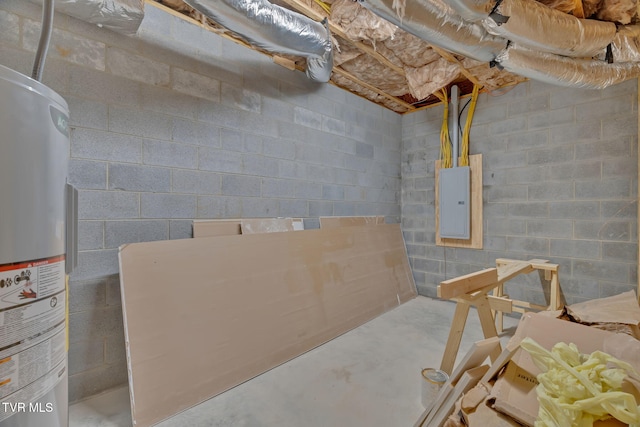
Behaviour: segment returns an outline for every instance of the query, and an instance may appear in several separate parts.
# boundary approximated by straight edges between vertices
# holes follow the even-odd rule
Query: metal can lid
[[[447,373],[441,370],[432,368],[426,368],[422,370],[422,375],[424,379],[430,382],[441,385],[448,381],[449,377]]]

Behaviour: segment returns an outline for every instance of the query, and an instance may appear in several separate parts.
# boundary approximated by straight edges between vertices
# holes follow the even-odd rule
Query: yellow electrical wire
[[[446,89],[441,89],[442,97],[442,102],[444,106],[443,120],[441,128],[440,137],[440,152],[441,168],[452,168],[452,150],[450,138],[449,133],[448,124],[449,106],[447,93]]]
[[[321,1],[322,0],[313,0],[328,14],[332,13],[331,12],[330,9],[330,5]]]
[[[477,101],[479,94],[480,86],[474,85],[468,113],[465,125],[463,132],[462,141],[460,164],[460,166],[469,166],[469,141],[470,131]]]

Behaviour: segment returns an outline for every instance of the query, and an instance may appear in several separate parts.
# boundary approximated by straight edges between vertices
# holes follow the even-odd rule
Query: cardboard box
[[[121,290],[130,385],[132,416],[136,426],[149,426],[227,390],[338,336],[415,297],[416,291],[399,224],[387,224],[374,226],[357,226],[289,232],[225,236],[129,244],[120,248]]]
[[[495,405],[496,409],[514,418],[525,425],[533,425],[537,416],[539,407],[535,389],[538,384],[536,377],[541,371],[534,363],[529,353],[519,347],[515,352],[504,373],[496,382],[492,391],[492,396],[496,398]],[[525,337],[529,337],[549,351],[557,342],[574,343],[581,353],[591,353],[597,350],[602,350],[605,339],[613,334],[611,333],[579,324],[557,319],[534,313],[527,313],[522,317],[512,341],[519,342]],[[599,425],[619,425],[612,421]]]

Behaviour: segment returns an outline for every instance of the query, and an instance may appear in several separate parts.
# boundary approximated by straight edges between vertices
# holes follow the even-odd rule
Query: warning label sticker
[[[65,260],[63,255],[46,259],[4,265],[0,266],[0,403],[8,408],[7,403],[32,402],[43,396],[59,382],[65,369],[66,337],[66,305]],[[0,411],[0,421],[11,415],[12,411]]]

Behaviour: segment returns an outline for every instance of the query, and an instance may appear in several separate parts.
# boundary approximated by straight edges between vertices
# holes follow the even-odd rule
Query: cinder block
[[[638,243],[614,242],[602,242],[602,259],[620,262],[636,263],[638,259]]]
[[[523,185],[506,185],[504,186],[498,186],[488,187],[485,194],[486,200],[487,200],[493,203],[498,202],[504,202],[527,201],[527,186]]]
[[[519,132],[527,128],[527,117],[515,117],[499,121],[494,122],[489,125],[489,135],[501,135],[514,133]]]
[[[114,274],[106,277],[106,292],[107,298],[106,300],[107,306],[121,306],[121,297],[120,278],[119,274]]]
[[[222,194],[229,196],[248,196],[259,197],[261,194],[261,178],[242,175],[222,175]]]
[[[219,126],[230,128],[242,129],[241,119],[239,110],[230,107],[219,103],[203,100],[199,102],[198,115],[198,120],[209,122]]]
[[[541,255],[548,255],[550,246],[549,239],[544,238],[528,237],[506,236],[507,250],[509,252],[516,252]]]
[[[507,103],[502,105],[486,105],[481,108],[479,108],[475,111],[473,119],[473,127],[476,127],[477,125],[488,124],[492,123],[506,119],[507,115]],[[404,128],[404,122],[403,125]]]
[[[630,222],[623,220],[611,220],[607,221],[575,221],[574,226],[574,239],[586,239],[608,241],[630,241]]]
[[[124,244],[132,243],[156,241],[161,240],[167,240],[169,236],[169,224],[167,220],[156,220],[154,221],[107,221],[105,224],[105,247],[108,249],[113,248],[117,248]]]
[[[259,93],[250,91],[243,88],[236,87],[225,82],[221,82],[221,99],[223,103],[235,108],[256,113],[260,113],[261,109],[261,97]]]
[[[545,202],[525,202],[521,203],[510,203],[508,208],[508,212],[510,217],[523,217],[532,218],[549,217],[549,204]]]
[[[70,275],[72,281],[81,281],[103,277],[107,275],[116,274],[119,272],[118,259],[118,250],[101,250],[99,251],[87,251],[79,252],[78,257],[78,266]]]
[[[107,57],[106,62],[107,70],[116,75],[121,76],[147,84],[159,86],[168,86],[170,83],[170,65],[156,61],[113,46],[110,46],[107,50]]]
[[[305,217],[309,215],[308,203],[307,200],[293,199],[282,199],[278,201],[279,203],[279,215],[285,217]]]
[[[295,146],[293,142],[281,139],[275,138],[263,138],[263,152],[265,156],[274,157],[279,159],[283,159],[292,160],[295,158]]]
[[[483,162],[489,169],[491,171],[502,169],[509,169],[527,166],[527,151],[507,152],[509,153],[491,151],[483,155]]]
[[[173,240],[176,239],[185,239],[193,237],[193,220],[169,220],[169,239]]]
[[[413,267],[415,270],[432,273],[433,274],[439,274],[441,271],[441,262],[437,260],[424,259],[420,258],[413,258]]]
[[[109,219],[136,218],[139,214],[139,199],[138,194],[125,192],[101,191],[89,191],[79,190],[78,213],[79,220],[88,219]]]
[[[194,119],[197,117],[198,103],[198,99],[190,95],[182,94],[168,88],[145,85],[141,85],[141,105],[142,109],[178,117],[183,117],[189,119]]]
[[[198,169],[219,172],[241,173],[243,170],[243,158],[240,153],[232,152],[200,147],[198,150]]]
[[[366,158],[373,158],[374,156],[374,148],[372,145],[362,142],[358,142],[356,145],[356,156]]]
[[[262,103],[263,107],[262,112],[265,116],[271,117],[284,122],[293,122],[294,118],[294,106],[290,104],[274,98],[264,96],[262,99]]]
[[[140,83],[132,81],[126,78],[95,70],[75,66],[70,68],[69,89],[71,94],[81,98],[86,98],[96,100],[108,104],[112,104],[128,106],[138,106],[140,99]]]
[[[529,200],[549,200],[551,201],[573,199],[574,195],[573,182],[542,182],[540,183],[533,183],[528,186],[528,196]],[[576,192],[576,198],[583,198],[577,195],[577,189]]]
[[[335,201],[334,204],[334,215],[339,216],[355,216],[361,213],[358,209],[359,206],[358,203],[343,201]]]
[[[601,122],[598,120],[594,120],[580,121],[567,125],[554,127],[550,129],[550,143],[553,145],[561,145],[571,143],[583,143],[583,142],[599,140],[601,136]]]
[[[573,225],[571,220],[563,220],[546,219],[542,220],[527,220],[527,236],[561,238],[571,238],[573,234]]]
[[[181,144],[150,140],[144,140],[143,145],[143,163],[150,165],[166,166],[173,167],[194,169],[197,167],[198,149],[197,147]]]
[[[595,159],[600,159],[610,157],[621,157],[630,155],[630,141],[625,138],[607,141],[599,141],[581,144],[577,144],[575,148],[575,156],[576,160]]]
[[[550,93],[543,93],[536,96],[530,96],[524,99],[514,100],[508,104],[508,113],[509,117],[526,114],[527,113],[548,110],[550,105]]]
[[[20,20],[19,16],[4,10],[0,10],[0,41],[4,44],[9,44],[13,45],[18,46],[20,42]]]
[[[344,187],[338,185],[334,185],[324,184],[322,187],[322,198],[326,200],[344,200]]]
[[[584,300],[600,298],[599,291],[599,282],[597,279],[580,277],[580,278],[571,277],[567,274],[564,274],[564,271],[560,270],[560,274],[562,275],[561,284],[562,294],[569,305]]]
[[[68,104],[70,113],[69,118],[69,125],[73,127],[77,126],[102,130],[107,130],[107,124],[108,118],[107,109],[107,105],[103,103],[91,100],[78,98],[69,96],[66,96],[65,99]]]
[[[264,177],[279,177],[280,175],[278,160],[260,155],[247,153],[242,156],[244,172],[248,175],[252,175]]]
[[[70,159],[69,164],[69,183],[80,189],[90,189],[105,190],[107,187],[107,163],[88,161],[76,159]]]
[[[52,31],[51,40],[51,46],[56,48],[47,50],[51,58],[63,59],[64,61],[99,70],[105,70],[105,43],[79,36],[70,32],[54,27]],[[41,23],[30,19],[24,19],[22,28],[23,46],[27,51],[36,52],[40,35]]]
[[[549,139],[549,130],[542,130],[533,132],[515,134],[506,138],[507,142],[507,149],[510,151],[524,150],[534,148],[540,148],[548,145]]]
[[[242,217],[242,203],[241,199],[235,197],[205,196],[198,197],[197,218],[203,219],[216,218],[237,218]]]
[[[599,241],[579,240],[571,240],[551,239],[550,254],[552,256],[558,256],[575,258],[600,259],[600,250],[601,244]],[[564,289],[564,280],[563,282],[563,291]]]
[[[221,128],[220,133],[221,147],[225,150],[241,152],[245,151],[244,144],[244,136],[243,132],[238,130],[232,129]]]
[[[366,190],[362,188],[355,186],[345,186],[345,201],[364,201],[366,198]]]
[[[605,180],[577,181],[575,184],[575,190],[576,198],[581,199],[614,199],[627,198],[631,196],[631,185],[629,179],[607,179]]]
[[[314,182],[301,181],[297,181],[295,184],[295,192],[294,197],[298,199],[307,199],[305,200],[322,199],[322,184]]]
[[[173,141],[185,144],[201,145],[207,147],[219,148],[221,146],[220,141],[220,130],[218,127],[208,123],[176,119],[173,122],[173,128],[171,138]]]
[[[567,201],[563,202],[549,202],[549,216],[552,218],[563,219],[561,218],[570,219],[598,219],[600,216],[600,201]]]
[[[624,177],[634,176],[638,169],[637,156],[630,155],[621,158],[607,159],[602,160],[602,175],[605,179],[609,178]]]
[[[346,127],[344,121],[329,117],[323,115],[322,120],[322,130],[328,132],[332,134],[341,135],[346,135]]]
[[[127,384],[127,367],[125,361],[113,364],[107,364],[91,370],[78,373],[69,377],[69,403],[73,403],[106,390],[119,386],[123,386]]]
[[[109,130],[112,132],[155,139],[167,140],[171,140],[172,124],[172,119],[167,115],[155,112],[132,109],[113,106],[109,106]]]
[[[98,160],[105,160],[119,162],[141,163],[141,155],[142,139],[132,136],[81,128],[74,128],[71,133],[71,157]]]
[[[526,221],[523,219],[508,219],[488,217],[485,231],[486,235],[493,236],[518,235],[522,236],[526,235]]]
[[[634,198],[630,200],[612,200],[602,201],[601,203],[602,219],[614,219],[618,220],[623,219],[637,219],[637,202]]]
[[[104,245],[104,221],[78,221],[78,251],[103,249]]]
[[[294,123],[297,124],[315,129],[322,130],[322,115],[319,114],[311,110],[301,107],[294,107]]]
[[[552,180],[559,180],[564,181],[578,179],[596,179],[601,177],[601,162],[599,160],[594,161],[566,163],[559,166],[551,166],[547,168],[547,179]]]
[[[600,286],[599,291],[599,297],[601,298],[618,295],[625,292],[632,291],[637,291],[637,284],[624,284],[608,282],[600,280],[599,282]]]
[[[547,128],[572,123],[575,121],[575,117],[574,106],[562,108],[529,115],[528,118],[528,129],[531,130],[543,128]]]
[[[326,216],[330,216],[334,215],[333,210],[334,205],[333,202],[327,201],[309,201],[309,216],[315,217]]]
[[[608,120],[603,121],[603,138],[615,138],[625,136],[636,136],[638,131],[638,125],[637,114],[634,112],[633,114],[629,114]]]
[[[201,194],[220,194],[221,190],[221,179],[219,174],[200,171],[177,169],[175,169],[171,171],[172,173],[172,179],[171,192],[176,193]]]
[[[272,119],[251,111],[240,111],[240,120],[239,127],[242,129],[249,129],[256,133],[266,136],[279,137],[278,123]]]
[[[262,152],[263,141],[263,137],[259,135],[249,133],[245,134],[244,147],[245,152],[252,153],[261,154]]]
[[[277,161],[278,167],[278,177],[285,178],[292,178],[304,180],[307,179],[307,165],[299,162],[290,161],[282,160]]]
[[[568,163],[573,161],[574,157],[574,146],[563,146],[561,147],[557,147],[546,149],[532,150],[527,152],[527,163],[530,165],[539,165],[563,163]]]
[[[613,282],[628,283],[630,279],[630,273],[629,264],[609,261],[577,260],[573,260],[572,268],[573,274],[576,277],[598,278]]]
[[[281,216],[279,212],[279,202],[275,199],[267,199],[254,197],[256,198],[242,198],[242,217],[274,217]]]
[[[74,280],[69,282],[69,312],[74,313],[93,309],[106,306],[106,290],[104,277],[92,280],[84,281],[78,281]]]
[[[295,181],[290,180],[274,179],[262,179],[262,197],[283,198],[290,198],[294,197],[295,191]]]
[[[220,102],[220,81],[213,78],[176,67],[172,67],[171,72],[171,86],[173,90],[181,93],[195,97],[202,98],[215,102]]]
[[[605,99],[600,99],[596,102],[576,105],[576,116],[579,121],[592,121],[599,123],[600,121],[605,122],[612,118],[617,118],[628,114],[633,108],[633,101],[636,95],[631,95],[631,92],[624,95]]]
[[[196,196],[155,193],[143,193],[141,196],[141,218],[165,218],[169,219],[188,218],[194,218],[196,214]]]
[[[598,91],[582,90],[574,88],[557,88],[551,92],[550,99],[552,109],[557,109],[570,106],[584,104],[587,106],[597,106],[600,99],[602,91]]]
[[[171,185],[171,170],[167,168],[163,168],[144,166],[121,164],[109,164],[109,190],[137,191],[158,192],[169,192]]]
[[[104,364],[104,352],[105,354],[104,338],[97,338],[84,341],[78,341],[69,346],[68,358],[69,374],[72,375],[84,371],[99,367]]]

